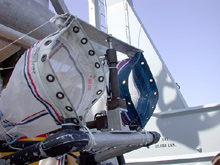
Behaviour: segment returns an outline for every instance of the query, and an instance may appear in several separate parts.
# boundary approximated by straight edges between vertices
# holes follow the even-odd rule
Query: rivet
[[[79,120],[75,118],[73,118],[73,123],[75,124],[79,124]]]
[[[97,62],[96,61],[95,66],[96,68],[100,68],[100,64]]]
[[[102,93],[102,90],[99,90],[99,92],[98,90],[96,94],[99,95]]]
[[[123,80],[122,83],[124,86],[126,84],[126,80]]]
[[[141,61],[141,65],[144,65],[146,63],[142,62]]]
[[[58,92],[56,95],[57,98],[59,99],[63,99],[64,98],[64,94],[62,92]]]
[[[201,146],[197,146],[196,149],[198,152],[202,152],[202,147]]]
[[[90,51],[88,52],[90,56],[94,56],[95,54],[96,53],[92,50],[88,50]]]
[[[48,74],[46,78],[48,82],[52,82],[56,79],[55,78],[53,75],[49,74],[49,76]]]
[[[79,27],[75,26],[73,28],[73,32],[78,33],[79,31]]]
[[[148,80],[151,82],[153,82],[153,79]]]
[[[99,76],[98,79],[99,82],[103,82],[104,81],[104,77],[103,76]]]
[[[86,44],[88,42],[87,38],[82,38],[81,41],[82,44]]]

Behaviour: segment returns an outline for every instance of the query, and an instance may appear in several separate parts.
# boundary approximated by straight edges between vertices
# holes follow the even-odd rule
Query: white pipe
[[[98,29],[100,30],[101,28],[101,19],[100,8],[100,4],[99,0],[88,0],[89,8],[89,23],[94,26]]]
[[[0,13],[1,17],[0,20],[0,24],[2,24],[13,29],[22,33],[26,34],[32,31],[36,28],[48,22],[47,24],[42,27],[39,29],[31,33],[30,36],[31,36],[37,39],[41,39],[50,34],[56,31],[57,29],[56,25],[49,23],[48,21],[54,16],[54,13],[45,7],[44,7],[35,1],[33,0],[9,0],[11,1],[5,0],[0,0]]]
[[[101,17],[100,8],[100,4],[99,0],[95,0],[94,2],[95,10],[95,16],[96,20],[95,18],[96,25],[96,28],[100,30],[101,30]]]
[[[37,41],[37,40],[32,37],[28,36],[24,36],[26,35],[22,33],[12,29],[8,27],[1,24],[0,25],[0,38],[4,38],[12,42],[18,39],[18,38],[22,38],[15,43],[16,44],[25,48],[28,48]]]
[[[121,133],[113,132],[115,133],[107,132],[104,132],[100,133],[93,133],[93,138],[90,138],[90,142],[86,149],[92,148],[93,149],[97,149],[113,147],[131,146],[134,145],[145,145],[149,144],[153,142],[154,138],[152,134],[148,132],[144,132],[126,133]]]

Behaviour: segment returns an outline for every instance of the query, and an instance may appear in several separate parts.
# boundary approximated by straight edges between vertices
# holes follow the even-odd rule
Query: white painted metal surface
[[[107,2],[108,10],[107,8],[108,13],[107,17],[108,23],[107,21],[109,33],[125,42],[127,42],[134,46],[139,48],[144,51],[144,55],[150,67],[158,86],[159,94],[159,102],[156,111],[163,111],[179,109],[188,107],[177,86],[163,61],[152,42],[150,38],[142,24],[139,20],[134,11],[127,2],[128,1],[122,0],[114,1],[108,0]]]
[[[90,12],[94,14],[90,14],[89,16],[89,20],[90,24],[94,26],[98,29],[100,30],[101,28],[101,21],[100,6],[100,1],[98,0],[89,1],[91,0],[88,1]]]

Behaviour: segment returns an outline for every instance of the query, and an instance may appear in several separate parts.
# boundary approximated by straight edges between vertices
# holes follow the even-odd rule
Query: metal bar
[[[215,105],[210,105],[194,107],[187,108],[175,110],[168,111],[162,112],[156,112],[152,115],[155,117],[160,118],[172,117],[177,116],[188,115],[200,113],[205,113],[209,112],[218,111],[220,110],[220,104],[213,104]]]
[[[0,24],[4,24],[3,25],[11,28],[24,34],[28,33],[37,27],[49,21],[54,15],[54,13],[37,2],[33,0],[9,0],[11,1],[5,0],[0,0],[0,16],[1,14],[0,20]],[[29,35],[34,38],[39,40],[56,31],[57,29],[56,25],[49,23],[48,24]]]
[[[107,41],[108,41],[110,49],[107,49],[106,53],[107,61],[108,59],[110,73],[109,74],[109,89],[111,97],[111,98],[108,99],[108,105],[107,103],[108,109],[109,110],[113,110],[119,108],[119,107],[126,108],[126,104],[124,99],[123,101],[120,97],[119,82],[118,78],[118,74],[117,63],[118,63],[117,58],[116,49],[114,49],[112,48],[114,43],[112,39],[112,37],[109,37]],[[121,116],[120,113],[119,115]]]
[[[94,147],[97,148],[101,147],[101,148],[105,147],[107,147],[103,145],[113,144],[114,145],[112,148],[108,148],[108,149],[96,155],[94,155],[94,161],[96,162],[100,162],[111,158],[116,157],[125,153],[135,150],[144,146],[147,147],[158,142],[160,138],[160,134],[159,134],[156,132],[137,132],[135,133],[126,133],[104,133],[100,134],[100,137],[98,137],[99,135],[94,134],[95,139],[98,140],[97,146]],[[102,147],[101,146],[99,145],[102,145]]]
[[[28,36],[24,34],[9,27],[5,26],[1,24],[0,25],[0,38],[3,38],[9,42],[12,42],[19,38],[22,38],[15,43],[14,44],[21,46],[24,48],[28,48],[37,41],[35,38]]]
[[[86,33],[89,38],[93,41],[107,48],[109,48],[109,46],[108,41],[107,43],[108,38],[112,38],[112,48],[117,50],[118,51],[127,55],[130,57],[132,57],[134,56],[136,52],[143,52],[142,50],[128,44],[118,39],[113,36],[99,30],[85,22],[79,19],[78,20],[79,22],[82,27]]]
[[[95,14],[95,19],[96,17],[95,21],[95,25],[97,29],[101,30],[101,22],[100,13],[100,9],[99,0],[94,0]]]
[[[4,61],[6,59],[21,49],[21,47],[13,44],[11,46],[10,42],[5,41],[7,40],[2,40],[0,37],[0,62]]]
[[[100,2],[99,0],[100,4],[102,4],[104,6],[106,5],[100,0]]]
[[[118,62],[117,59],[116,50],[114,49],[109,49],[106,51],[106,55],[109,63],[110,72],[109,76],[110,82],[109,86],[110,84],[111,97],[111,101],[119,100],[120,98],[119,82],[118,77],[117,62]],[[118,108],[119,107],[119,103],[117,107],[114,108]],[[110,45],[112,45],[111,43]]]
[[[68,127],[64,127],[64,129],[60,131],[49,137],[43,141],[35,144],[31,146],[27,147],[22,150],[2,158],[1,158],[0,162],[2,165],[7,163],[21,165],[34,162],[43,159],[47,157],[54,157],[65,154],[71,152],[76,152],[93,149],[103,149],[119,147],[114,151],[118,151],[114,154],[112,152],[108,152],[102,154],[103,158],[108,158],[107,154],[111,154],[108,156],[117,156],[136,148],[135,146],[146,146],[157,142],[160,137],[158,133],[144,132],[129,133],[121,132],[117,133],[105,132],[98,132],[91,134],[92,133],[87,133],[80,131],[78,131]],[[99,156],[97,156],[97,161],[104,160]]]
[[[54,13],[48,9],[44,8],[39,4],[33,0],[0,0],[0,14],[1,16],[0,20],[0,24],[4,25],[24,34],[26,34],[34,29],[39,26],[50,20],[54,15]],[[127,55],[131,57],[137,52],[143,51],[119,40],[97,29],[91,25],[79,19],[77,19],[89,38],[91,40],[98,44],[104,46],[107,50],[108,46],[107,39],[111,37],[113,42],[112,48]],[[29,35],[38,40],[43,38],[56,31],[58,28],[54,25],[50,23],[42,27]]]
[[[58,15],[59,14],[70,13],[64,1],[62,0],[50,0],[54,8]]]
[[[152,134],[153,133],[147,132],[137,132],[133,133],[125,132],[104,132],[100,133],[96,132],[98,133],[93,133],[94,140],[89,142],[88,147],[87,145],[86,149],[91,148],[92,143],[93,144],[95,144],[92,148],[93,149],[107,148],[114,147],[130,146],[135,145],[145,145],[152,144],[153,141],[154,143],[154,137],[157,137]]]

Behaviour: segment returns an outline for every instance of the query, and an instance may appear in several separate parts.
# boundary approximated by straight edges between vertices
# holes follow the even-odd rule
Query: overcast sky
[[[216,103],[220,103],[220,43],[220,0],[133,0],[134,7],[158,51],[169,69],[174,79],[180,86],[180,90],[189,106],[193,106]],[[88,0],[64,0],[71,12],[71,13],[88,22]]]

